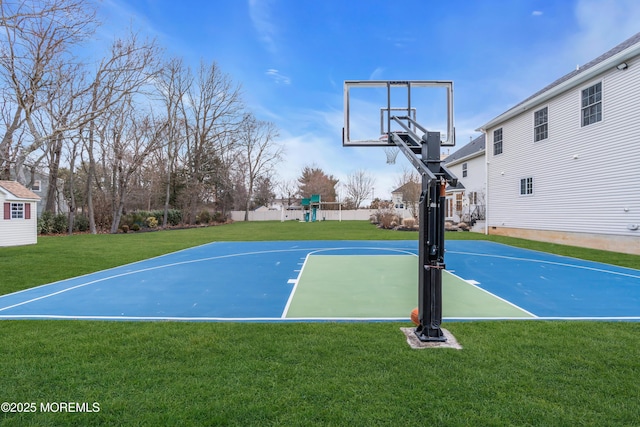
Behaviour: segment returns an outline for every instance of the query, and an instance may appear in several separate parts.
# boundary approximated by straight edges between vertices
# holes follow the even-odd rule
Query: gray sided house
[[[485,133],[487,144],[487,232],[566,244],[640,254],[640,32],[602,55],[564,76],[482,126],[479,130]]]
[[[2,206],[3,212],[0,221],[0,247],[33,244],[37,243],[37,204],[40,199],[40,197],[22,185],[14,181],[0,181],[0,206]]]
[[[482,134],[455,152],[444,159],[444,165],[459,179],[457,187],[448,187],[446,194],[446,219],[455,222],[465,222],[470,225],[474,225],[478,221],[483,221],[485,216],[486,172],[485,149],[485,135]]]

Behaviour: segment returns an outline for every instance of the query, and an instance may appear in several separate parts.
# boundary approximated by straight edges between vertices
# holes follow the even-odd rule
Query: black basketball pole
[[[446,341],[441,325],[442,321],[442,271],[445,267],[444,259],[445,207],[445,189],[447,184],[457,185],[457,178],[441,164],[440,153],[440,132],[427,132],[419,139],[402,121],[414,122],[411,118],[405,117],[393,117],[407,132],[390,132],[390,138],[400,149],[422,175],[422,189],[419,207],[419,297],[418,313],[419,323],[415,330],[416,336],[422,341]]]

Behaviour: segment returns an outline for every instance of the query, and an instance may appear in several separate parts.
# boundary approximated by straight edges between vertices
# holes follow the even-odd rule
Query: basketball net
[[[390,165],[396,163],[396,159],[399,151],[399,148],[395,145],[389,145],[384,147],[385,154],[387,159],[386,163]],[[390,142],[390,135],[384,134],[380,136],[379,140],[382,141]]]
[[[396,159],[399,152],[399,148],[396,146],[387,146],[389,147],[384,147],[384,150],[387,158],[386,163],[391,165],[396,163]]]

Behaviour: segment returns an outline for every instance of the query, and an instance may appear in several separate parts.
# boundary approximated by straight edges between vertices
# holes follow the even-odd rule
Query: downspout
[[[485,137],[485,217],[484,234],[488,236],[489,218],[489,167],[490,163],[488,159],[489,159],[489,155],[488,132],[484,129],[480,129]]]

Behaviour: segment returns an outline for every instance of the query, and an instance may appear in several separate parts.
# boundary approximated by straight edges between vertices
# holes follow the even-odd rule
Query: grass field
[[[0,402],[35,403],[36,413],[0,413],[0,426],[115,425],[157,426],[162,425],[330,425],[334,426],[411,425],[482,425],[607,426],[638,425],[640,414],[640,323],[518,321],[445,323],[465,349],[410,350],[399,328],[410,325],[401,323],[300,323],[286,324],[58,321],[2,321],[0,325]],[[288,223],[238,223],[227,226],[139,234],[56,237],[40,237],[38,245],[15,248],[0,248],[0,294],[10,292],[217,240],[412,239],[418,234],[379,230],[365,222],[332,222],[308,224]],[[490,238],[504,243],[640,269],[640,257],[503,238]],[[42,405],[53,402],[99,403],[99,413],[41,412]],[[473,233],[452,233],[447,238],[487,238]]]

